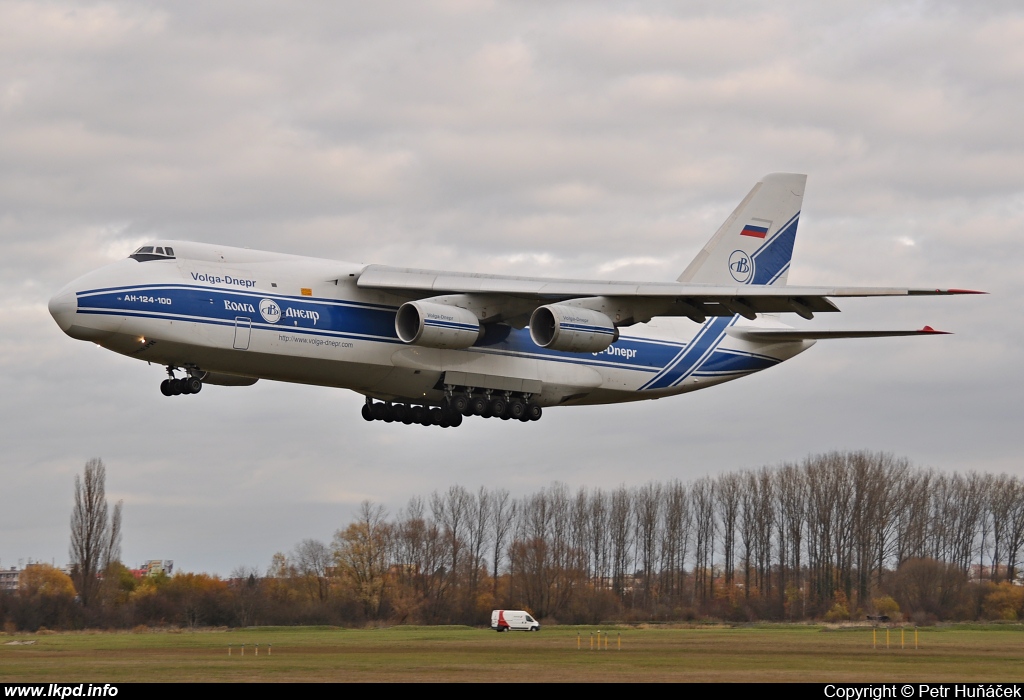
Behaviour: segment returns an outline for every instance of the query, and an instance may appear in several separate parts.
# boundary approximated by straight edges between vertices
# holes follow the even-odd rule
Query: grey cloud
[[[109,492],[125,499],[125,556],[133,561],[156,555],[224,574],[240,563],[264,566],[272,553],[310,536],[326,539],[364,497],[399,508],[409,496],[454,484],[505,486],[521,494],[556,480],[592,486],[675,478],[800,458],[811,451],[848,448],[889,449],[927,466],[1021,471],[1015,429],[1022,340],[1012,303],[1023,290],[1014,263],[1021,258],[1022,188],[1019,82],[1024,19],[1013,3],[901,3],[762,3],[470,2],[343,4],[5,3],[0,13],[0,282],[9,313],[0,342],[0,470],[0,565],[27,556],[64,559],[72,478],[90,456],[106,459]],[[44,309],[49,295],[76,275],[126,255],[148,237],[174,237],[365,262],[579,277],[673,279],[761,175],[774,171],[810,173],[791,283],[956,285],[994,291],[984,298],[844,302],[842,316],[815,321],[841,327],[933,325],[958,332],[942,338],[823,343],[781,367],[707,392],[637,405],[552,410],[543,422],[528,426],[482,423],[444,432],[367,424],[358,417],[359,398],[347,392],[262,382],[251,389],[211,388],[189,402],[164,400],[155,389],[163,371],[63,337]]]

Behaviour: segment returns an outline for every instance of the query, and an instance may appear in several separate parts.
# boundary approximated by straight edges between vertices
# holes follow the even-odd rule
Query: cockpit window
[[[175,258],[173,248],[166,247],[142,246],[128,257],[137,261],[142,262],[157,260],[167,260]]]

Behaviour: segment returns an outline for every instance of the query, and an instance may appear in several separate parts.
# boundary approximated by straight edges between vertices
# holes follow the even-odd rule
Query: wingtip
[[[938,335],[942,335],[953,334],[950,332],[937,330],[930,326],[928,324],[918,331],[919,334]]]
[[[960,289],[946,289],[945,293],[953,295],[980,294],[989,294],[989,292],[976,290]]]

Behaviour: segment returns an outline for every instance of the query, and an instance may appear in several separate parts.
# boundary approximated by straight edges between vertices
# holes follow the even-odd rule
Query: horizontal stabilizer
[[[843,338],[865,338],[928,335],[943,335],[951,333],[936,330],[929,326],[916,330],[803,330],[783,328],[753,328],[733,327],[727,331],[729,335],[745,340],[756,342],[786,342],[808,340],[817,340]]]

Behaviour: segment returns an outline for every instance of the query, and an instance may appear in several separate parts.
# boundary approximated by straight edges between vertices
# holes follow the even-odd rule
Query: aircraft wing
[[[450,272],[375,265],[368,265],[358,276],[357,284],[360,288],[375,289],[399,294],[425,297],[463,294],[511,297],[523,302],[531,300],[538,305],[571,300],[581,302],[589,298],[603,298],[602,306],[615,303],[644,308],[635,320],[657,316],[687,316],[697,319],[713,316],[732,316],[737,314],[752,319],[756,314],[793,312],[810,319],[814,313],[840,311],[829,298],[967,294],[982,293],[960,289],[865,287],[816,287],[745,285],[726,286],[672,282],[664,283],[576,280]]]
[[[757,328],[735,327],[730,328],[726,331],[731,336],[756,342],[790,342],[795,341],[846,338],[863,338],[950,334],[949,332],[936,330],[928,325],[920,329],[912,330],[806,330],[782,328]]]

